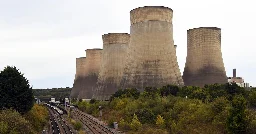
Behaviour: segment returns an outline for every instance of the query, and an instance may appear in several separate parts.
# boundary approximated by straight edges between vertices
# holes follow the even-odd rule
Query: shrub
[[[73,126],[74,126],[74,129],[78,131],[82,128],[82,126],[81,122],[77,121],[78,122],[75,122]]]
[[[131,130],[131,128],[128,122],[127,122],[123,119],[121,119],[119,123],[119,128],[125,131]]]
[[[132,130],[136,131],[140,129],[139,128],[143,127],[142,126],[142,125],[139,120],[136,114],[134,114],[132,121],[130,125]]]
[[[22,133],[31,134],[36,133],[31,125],[26,119],[21,116],[21,114],[13,110],[9,110],[10,109],[6,110],[1,110],[0,113],[0,132],[3,133],[7,133],[18,134]]]
[[[149,109],[142,109],[138,110],[135,114],[138,115],[139,119],[140,120],[142,124],[148,123],[149,124],[154,124],[155,121],[154,121],[156,117],[155,116],[153,112]]]
[[[32,125],[35,130],[39,132],[39,130],[40,132],[43,128],[47,123],[49,119],[48,112],[47,108],[43,106],[36,104],[35,104],[29,112],[24,115],[24,116]]]
[[[164,118],[160,115],[158,115],[156,121],[156,125],[160,127],[160,128],[164,128],[164,124],[165,124]]]

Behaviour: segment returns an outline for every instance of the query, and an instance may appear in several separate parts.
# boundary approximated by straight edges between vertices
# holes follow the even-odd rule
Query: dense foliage
[[[15,134],[34,134],[40,132],[44,128],[48,121],[48,112],[46,108],[42,106],[35,104],[34,106],[34,98],[33,93],[28,81],[18,69],[14,67],[7,66],[4,70],[0,72],[0,134],[4,134],[8,133]]]
[[[22,115],[14,110],[9,109],[5,110],[0,110],[0,134],[24,134],[35,134],[41,131],[42,131],[43,127],[47,124],[48,120],[48,112],[46,108],[42,106],[38,105],[34,105],[30,111],[23,115]]]
[[[25,113],[31,109],[33,105],[34,101],[33,92],[32,94],[32,89],[29,84],[28,80],[22,75],[16,67],[13,67],[7,66],[4,70],[0,72],[0,109],[7,109],[12,108],[16,110],[20,113]]]
[[[43,130],[44,126],[45,127],[49,120],[49,114],[47,108],[44,106],[40,106],[42,105],[35,104],[30,111],[23,115],[24,116],[26,120],[28,120],[33,127],[35,131],[39,132],[39,131]]]
[[[191,86],[180,87],[172,85],[168,85],[161,88],[148,87],[141,93],[134,89],[126,89],[117,91],[111,98],[111,102],[103,102],[95,101],[94,103],[82,102],[77,102],[78,107],[84,111],[94,115],[95,116],[99,116],[98,106],[103,104],[103,119],[107,121],[111,125],[112,123],[117,121],[121,130],[130,133],[188,133],[192,134],[203,133],[211,134],[228,133],[236,134],[245,133],[255,133],[256,129],[256,114],[255,110],[256,98],[256,89],[246,90],[233,83],[227,84],[218,85],[220,84],[207,85],[203,88]]]
[[[0,133],[3,134],[9,134],[7,133],[16,134],[31,134],[36,132],[32,129],[32,125],[23,117],[17,112],[13,110],[1,110],[0,113]]]

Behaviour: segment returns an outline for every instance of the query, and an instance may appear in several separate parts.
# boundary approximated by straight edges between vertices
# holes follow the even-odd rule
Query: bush
[[[136,131],[140,129],[142,125],[139,120],[136,114],[134,114],[132,121],[130,125],[132,130]]]
[[[24,115],[24,116],[30,123],[37,132],[41,131],[47,123],[49,119],[48,112],[47,108],[41,105],[35,104],[29,112]]]
[[[82,128],[82,126],[81,122],[75,122],[74,125],[74,129],[78,131]]]
[[[116,92],[110,97],[110,101],[111,101],[115,98],[125,98],[130,97],[131,98],[138,99],[140,95],[140,92],[135,88],[128,88],[123,90],[121,89],[120,89]]]
[[[0,133],[6,134],[4,133],[19,134],[31,134],[36,133],[33,129],[32,125],[24,118],[21,115],[21,114],[13,110],[1,110],[0,113]]]
[[[158,115],[156,121],[156,125],[160,127],[160,128],[164,128],[164,124],[165,124],[164,118],[160,115]]]
[[[131,130],[131,128],[128,122],[127,122],[123,119],[121,119],[119,123],[119,128],[125,131]]]
[[[149,124],[154,124],[155,123],[155,119],[156,117],[153,112],[149,109],[141,109],[139,110],[134,114],[138,115],[139,119],[140,120],[142,124],[148,123]]]

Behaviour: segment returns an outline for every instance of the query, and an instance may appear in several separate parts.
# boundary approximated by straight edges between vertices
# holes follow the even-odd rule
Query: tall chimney
[[[233,69],[233,77],[236,77],[236,69]]]

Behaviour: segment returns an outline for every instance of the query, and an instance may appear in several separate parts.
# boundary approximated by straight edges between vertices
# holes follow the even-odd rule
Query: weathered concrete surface
[[[81,58],[76,58],[76,71],[75,78],[72,90],[71,91],[70,97],[73,98],[77,98],[80,91],[83,85],[83,80],[82,80],[85,75],[86,61],[86,57],[79,57]]]
[[[131,18],[130,36],[130,40],[127,57],[127,62],[125,68],[124,75],[121,83],[123,88],[136,88],[142,91],[145,87],[149,86],[156,87],[160,87],[168,84],[183,85],[183,82],[180,71],[178,67],[177,59],[174,44],[173,37],[172,14],[172,9],[165,7],[142,7],[134,9],[130,12]]]
[[[102,57],[103,59],[102,64],[99,75],[98,83],[98,87],[94,97],[95,98],[99,100],[108,100],[111,95],[117,91],[120,86],[120,82],[123,75],[126,53],[129,41],[130,36],[126,33],[108,33],[110,34],[105,34],[102,36],[103,42],[103,53]]]
[[[202,87],[206,84],[222,83],[226,83],[227,81],[226,73],[222,57],[221,48],[221,30],[220,28],[212,27],[201,27],[199,28],[189,29],[187,32],[187,55],[186,62],[184,70],[183,77],[185,85],[190,86],[198,86]]]
[[[86,52],[86,67],[84,71],[85,74],[82,79],[83,83],[81,86],[83,88],[79,88],[81,89],[78,96],[79,99],[91,99],[94,91],[96,90],[97,84],[98,75],[99,75],[100,68],[102,61],[102,49],[87,49]]]

